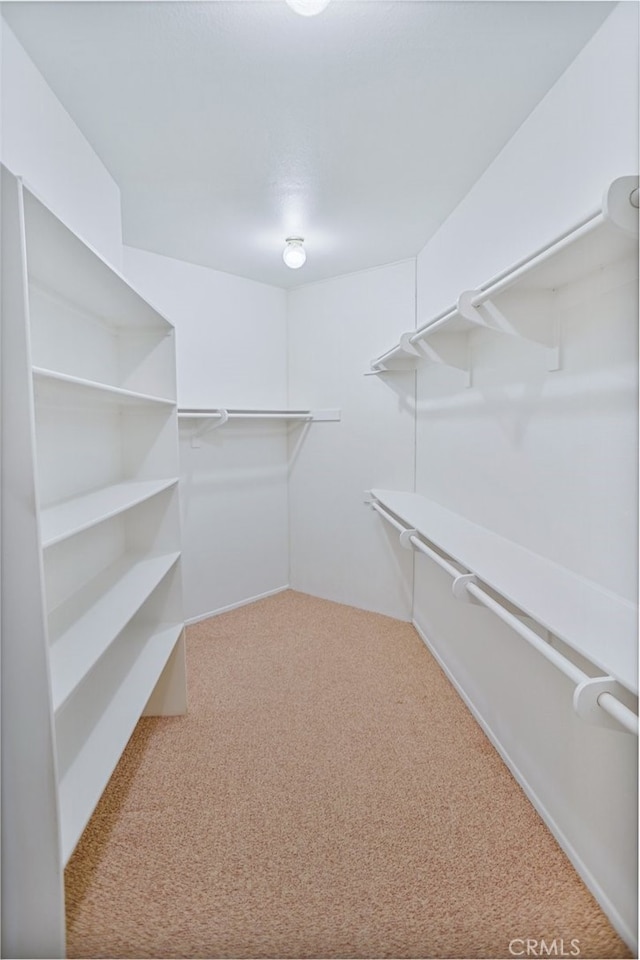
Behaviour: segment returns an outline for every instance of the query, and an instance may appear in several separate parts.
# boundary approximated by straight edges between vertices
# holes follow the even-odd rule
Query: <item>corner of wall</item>
[[[5,165],[32,187],[52,210],[118,270],[122,264],[122,226],[120,189],[100,158],[55,95],[0,14],[0,32],[1,100],[2,158]]]

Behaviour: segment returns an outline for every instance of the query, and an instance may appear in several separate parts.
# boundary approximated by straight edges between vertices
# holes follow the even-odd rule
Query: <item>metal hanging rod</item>
[[[480,603],[492,612],[516,632],[576,685],[573,697],[573,708],[583,719],[619,730],[620,726],[630,733],[638,736],[639,724],[638,716],[614,695],[618,683],[611,677],[590,677],[556,649],[550,645],[500,602],[490,595],[472,572],[461,572],[454,558],[445,558],[422,540],[417,530],[407,527],[399,521],[379,503],[374,500],[369,502],[372,508],[400,533],[400,543],[408,549],[412,546],[428,556],[453,578],[452,592],[458,599]],[[603,710],[608,716],[602,716]]]

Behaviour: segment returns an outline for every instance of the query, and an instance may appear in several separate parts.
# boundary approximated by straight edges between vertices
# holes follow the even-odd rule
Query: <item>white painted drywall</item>
[[[155,254],[124,245],[124,268],[127,275],[145,297],[167,315],[176,327],[178,400],[180,406],[279,407],[286,403],[287,388],[285,294],[280,288]]]
[[[53,93],[9,28],[3,20],[0,36],[1,50],[1,102],[0,125],[2,129],[1,159],[14,174],[23,178],[56,214],[116,268],[121,267],[122,249],[120,194],[118,186],[90,145]]]
[[[414,375],[405,373],[382,378],[364,376],[370,360],[415,323],[415,262],[411,260],[303,287],[289,293],[289,387],[291,404],[323,408],[341,408],[341,422],[312,423],[292,462],[289,487],[291,586],[298,590],[403,619],[410,619],[411,603],[410,577],[412,565],[410,553],[399,548],[370,507],[364,505],[364,491],[376,485],[412,489],[414,465]]]
[[[180,434],[181,494],[183,533],[183,574],[186,618],[197,619],[288,585],[287,434],[284,425],[233,421],[203,436],[199,448],[191,445],[193,423],[182,423]],[[285,408],[287,388],[286,294],[282,289],[124,246],[124,272],[137,288],[175,324],[178,374],[178,402],[181,407]]]
[[[423,366],[418,377],[416,491],[630,598],[637,593],[637,282],[627,270],[623,284],[617,271],[605,271],[561,295],[562,370],[549,374],[535,347],[477,331],[472,337],[473,386],[466,389],[463,375],[450,369]],[[571,685],[487,611],[453,602],[444,575],[422,556],[416,560],[414,616],[419,627],[512,764],[620,932],[634,944],[637,910],[635,846],[636,806],[636,744],[631,736],[585,727],[571,713]],[[637,171],[638,7],[624,2],[614,12],[418,257],[418,323],[448,306],[464,290],[480,284],[596,208],[610,179]]]

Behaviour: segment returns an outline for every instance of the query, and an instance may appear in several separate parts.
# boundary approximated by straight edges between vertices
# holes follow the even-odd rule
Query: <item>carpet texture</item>
[[[507,958],[513,938],[543,939],[568,955],[577,938],[581,957],[614,958],[631,956],[526,798],[410,624],[289,591],[190,627],[187,632],[190,711],[185,718],[142,718],[66,871],[68,956],[90,958]]]

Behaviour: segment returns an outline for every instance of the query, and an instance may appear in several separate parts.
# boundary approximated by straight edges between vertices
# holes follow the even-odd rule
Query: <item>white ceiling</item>
[[[418,252],[593,34],[614,4],[597,2],[504,2],[416,0],[333,0],[320,16],[308,18],[295,15],[282,0],[215,0],[211,2],[13,2],[3,4],[3,15],[121,188],[125,244],[286,287],[410,257]],[[297,272],[287,269],[280,258],[284,240],[290,234],[306,238],[308,263]]]

